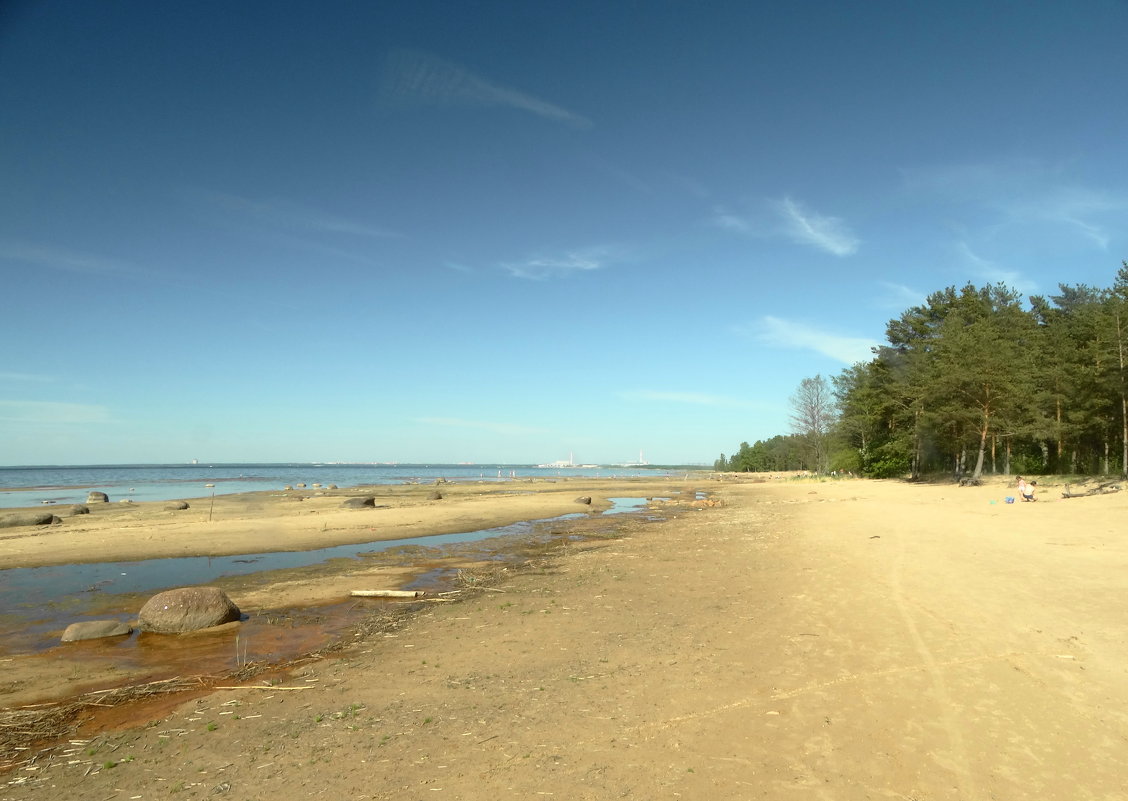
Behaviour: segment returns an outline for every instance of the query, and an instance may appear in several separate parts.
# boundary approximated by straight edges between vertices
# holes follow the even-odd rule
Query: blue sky
[[[739,445],[788,431],[789,398],[804,377],[836,374],[882,340],[886,321],[943,286],[1001,281],[1025,293],[1053,293],[1060,282],[1108,286],[1128,251],[1128,3],[1116,0],[1061,2],[689,2],[79,3],[6,3],[0,14],[0,333],[0,464],[290,460],[536,462],[568,458],[586,462],[709,462]]]

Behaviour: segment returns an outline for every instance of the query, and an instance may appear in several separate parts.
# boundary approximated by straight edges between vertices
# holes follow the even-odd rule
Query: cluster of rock
[[[67,517],[90,514],[92,509],[86,504],[97,503],[109,503],[107,494],[99,491],[91,491],[88,496],[86,503],[54,508],[50,511],[17,512],[0,516],[0,528],[5,528],[27,526],[41,526],[61,523],[63,518]],[[165,506],[164,510],[177,511],[190,509],[190,505],[184,501],[173,501]],[[121,499],[120,504],[134,504],[132,499]]]
[[[78,504],[66,508],[60,508],[50,511],[28,512],[18,512],[0,516],[0,528],[27,526],[38,526],[62,523],[62,517],[86,514],[90,514],[90,510],[86,505]]]
[[[129,635],[136,629],[146,632],[169,634],[185,633],[213,627],[240,620],[242,613],[221,588],[204,586],[173,589],[162,592],[150,598],[141,608],[136,623],[132,625],[119,621],[88,621],[71,624],[63,633],[61,640],[65,642]]]

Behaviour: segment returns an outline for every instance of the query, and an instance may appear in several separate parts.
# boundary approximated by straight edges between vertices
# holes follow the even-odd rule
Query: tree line
[[[1109,288],[1060,284],[1058,294],[1026,298],[1002,284],[945,288],[929,295],[923,304],[911,307],[886,325],[886,344],[877,347],[871,360],[854,364],[828,381],[820,375],[803,381],[792,400],[792,433],[749,445],[745,443],[730,457],[721,456],[714,465],[717,469],[742,471],[839,470],[875,477],[911,476],[945,472],[976,477],[989,473],[1128,474],[1128,266],[1125,261]]]

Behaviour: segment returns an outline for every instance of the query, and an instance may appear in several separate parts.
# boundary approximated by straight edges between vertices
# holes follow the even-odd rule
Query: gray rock
[[[365,497],[351,497],[342,502],[342,507],[349,508],[354,508],[375,507],[375,498],[370,496]]]
[[[589,496],[582,496],[575,499],[575,502],[586,505],[590,505],[592,502],[592,498]]]
[[[163,633],[181,633],[215,626],[240,619],[241,611],[220,588],[203,586],[174,589],[160,593],[149,599],[142,608],[138,617],[138,625],[144,631]]]
[[[131,634],[133,630],[131,626],[121,621],[104,620],[100,621],[89,621],[74,623],[67,627],[61,638],[61,642],[69,642],[127,635]]]
[[[302,489],[306,488],[307,485],[304,483],[297,483],[295,486],[298,488],[302,488]]]
[[[90,514],[90,510],[89,507],[83,504],[76,504],[70,507],[69,514],[72,516]]]
[[[26,513],[17,513],[6,515],[0,518],[0,528],[13,527],[47,525],[61,522],[62,519],[50,512],[30,512]]]
[[[186,510],[190,508],[189,504],[184,501],[178,501],[170,503],[164,507],[167,510],[171,510],[175,511],[182,510]]]
[[[289,485],[287,485],[283,487],[284,491],[291,491],[293,490],[293,486]]]
[[[327,484],[325,488],[329,490],[335,490],[339,488],[336,484],[330,483],[331,484]]]
[[[98,491],[90,491],[86,500],[87,503],[107,503],[109,499],[106,493]]]

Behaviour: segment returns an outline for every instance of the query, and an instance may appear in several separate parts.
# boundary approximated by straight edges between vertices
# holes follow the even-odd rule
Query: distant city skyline
[[[868,359],[891,318],[945,286],[1002,282],[1025,294],[1054,294],[1059,282],[1108,286],[1128,251],[1128,53],[1128,5],[1110,0],[907,4],[885,0],[847,7],[831,2],[677,4],[518,3],[308,4],[291,2],[75,4],[44,0],[6,5],[0,16],[0,242],[6,349],[0,368],[0,464],[365,461],[540,464],[574,453],[583,463],[626,463],[642,448],[654,464],[710,463],[723,451],[789,431],[789,399],[802,380]]]

